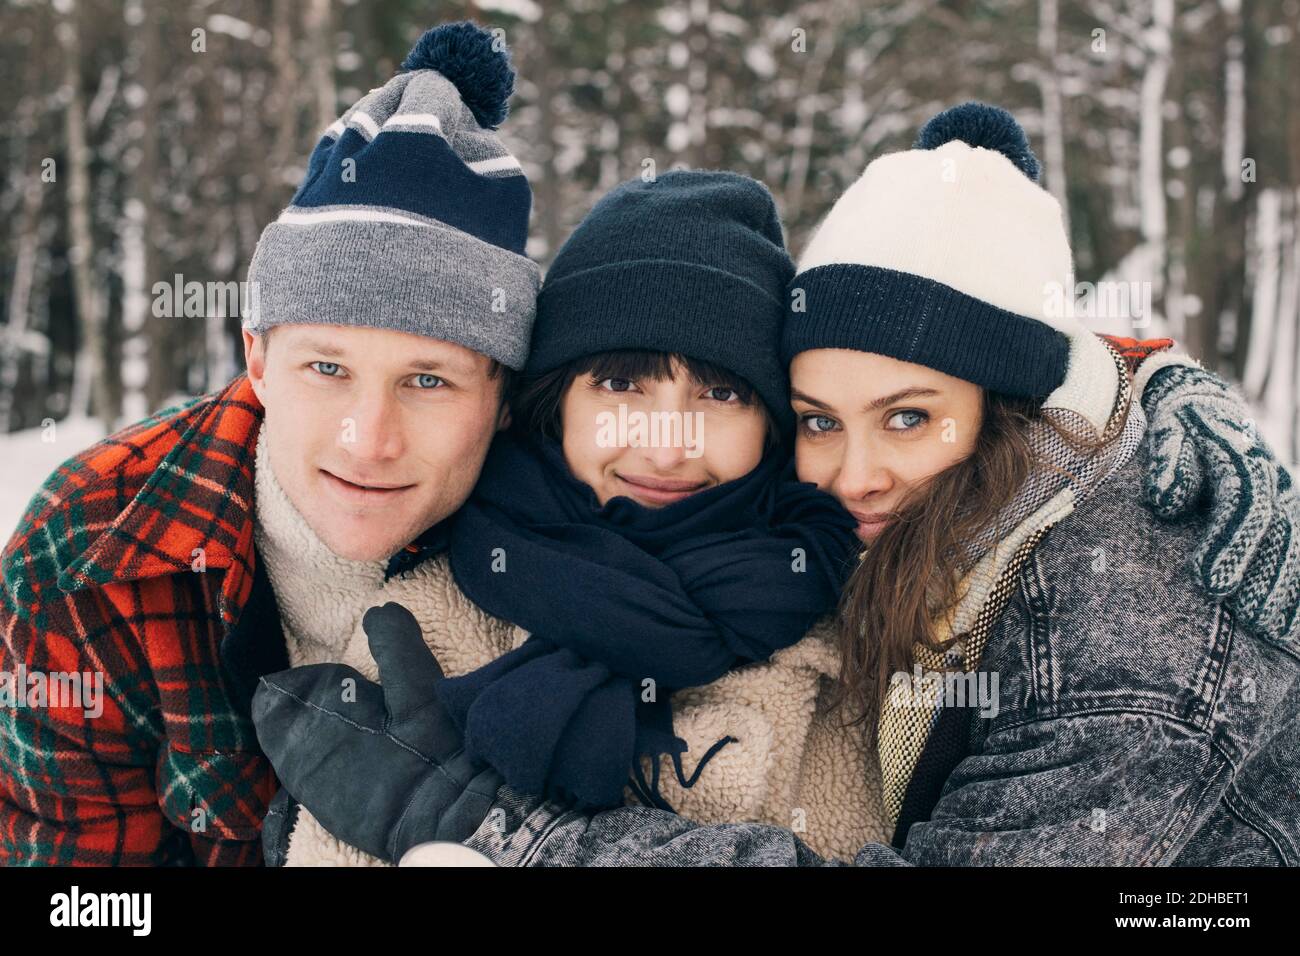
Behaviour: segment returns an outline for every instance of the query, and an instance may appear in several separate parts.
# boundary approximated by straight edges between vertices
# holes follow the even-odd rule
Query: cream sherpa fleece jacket
[[[777,653],[769,661],[741,667],[707,686],[682,691],[674,696],[675,730],[689,745],[682,764],[689,778],[697,758],[724,735],[736,738],[711,759],[691,790],[682,789],[666,756],[660,771],[660,792],[681,815],[703,823],[765,822],[791,829],[818,854],[849,859],[868,841],[888,842],[891,833],[883,814],[879,763],[866,746],[862,728],[844,729],[822,706],[839,663],[831,642],[833,619],[828,615],[802,641]],[[424,639],[448,676],[464,674],[523,644],[529,633],[479,610],[455,585],[445,554],[385,583],[385,562],[353,562],[335,556],[308,527],[273,477],[266,444],[259,438],[255,471],[256,544],[278,600],[291,666],[335,660],[350,665],[372,681],[379,677],[360,621],[368,607],[394,600],[406,606],[419,622]],[[291,866],[381,866],[386,864],[332,837],[304,808],[291,835],[286,863]]]

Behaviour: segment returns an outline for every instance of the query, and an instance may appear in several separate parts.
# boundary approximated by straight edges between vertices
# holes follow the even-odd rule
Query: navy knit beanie
[[[616,186],[596,204],[561,248],[546,275],[538,300],[528,374],[542,374],[582,356],[612,350],[641,349],[675,353],[716,364],[746,379],[785,429],[792,423],[787,377],[778,350],[787,283],[794,273],[773,199],[763,183],[729,171],[670,171],[651,183],[638,178]]]
[[[1083,329],[1052,305],[1073,289],[1072,259],[1059,203],[1037,183],[1039,167],[1021,127],[1007,111],[983,103],[966,103],[938,114],[926,124],[912,149],[877,157],[825,217],[805,251],[791,285],[790,314],[783,334],[782,355],[787,363],[803,350],[854,349],[926,366],[1003,394],[1044,399],[1065,380],[1072,337]]]

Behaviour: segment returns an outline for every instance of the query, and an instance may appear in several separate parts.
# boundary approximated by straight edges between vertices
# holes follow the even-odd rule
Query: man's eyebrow
[[[939,391],[935,389],[921,386],[912,386],[873,400],[863,408],[867,411],[876,410],[908,398],[940,395]],[[817,408],[829,411],[834,409],[831,405],[795,389],[791,389],[791,397],[804,402]]]
[[[419,358],[408,362],[408,369],[423,372],[451,372],[466,375],[470,374],[471,368],[468,363],[453,361]],[[332,358],[346,357],[347,351],[325,340],[306,338],[296,344],[297,348]]]
[[[314,339],[307,338],[296,343],[296,347],[303,350],[314,352],[331,357],[344,357],[346,351],[324,340]]]
[[[465,362],[428,359],[415,359],[408,363],[409,368],[423,372],[451,372],[455,374],[466,375],[471,374],[473,370],[471,365]]]

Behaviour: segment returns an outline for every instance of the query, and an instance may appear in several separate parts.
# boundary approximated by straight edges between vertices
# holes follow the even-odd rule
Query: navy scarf
[[[687,745],[673,731],[670,698],[675,690],[709,684],[740,664],[768,659],[775,651],[798,642],[819,617],[834,607],[857,549],[853,520],[833,498],[794,477],[793,461],[772,452],[749,474],[656,510],[619,496],[601,507],[592,489],[569,473],[559,442],[502,435],[494,442],[473,495],[451,522],[449,552],[453,576],[464,594],[482,609],[531,632],[524,645],[471,673],[439,683],[440,696],[463,733],[470,755],[496,768],[515,789],[595,807],[621,805],[624,786],[632,782],[642,800],[666,807],[658,793],[659,755],[669,754],[684,787],[692,785],[705,761],[732,738],[724,738],[709,750],[688,782],[680,764]],[[654,781],[647,786],[640,766],[643,754],[653,759]]]

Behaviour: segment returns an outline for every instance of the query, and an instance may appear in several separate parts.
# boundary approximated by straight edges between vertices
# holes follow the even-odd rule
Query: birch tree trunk
[[[691,164],[694,168],[707,168],[710,164],[708,153],[708,140],[709,82],[708,59],[710,52],[709,0],[690,0],[690,20],[689,35],[686,40],[690,55],[688,75],[688,86],[691,106],[687,119],[687,125],[689,129]]]
[[[1262,394],[1268,378],[1277,314],[1277,300],[1281,251],[1279,235],[1281,198],[1277,190],[1266,188],[1261,191],[1255,207],[1253,249],[1255,266],[1252,276],[1250,301],[1252,305],[1250,325],[1251,340],[1243,377],[1243,386],[1249,398],[1258,399]]]
[[[1230,367],[1231,374],[1238,377],[1243,373],[1246,339],[1244,301],[1246,282],[1245,251],[1247,242],[1246,223],[1248,206],[1242,175],[1247,130],[1245,42],[1240,0],[1220,0],[1224,25],[1223,64],[1223,106],[1221,167],[1224,188],[1216,197],[1212,229],[1217,254],[1206,258],[1214,280],[1207,299],[1207,319],[1218,323],[1216,351]]]
[[[106,351],[101,304],[94,275],[95,263],[90,214],[89,151],[85,133],[85,110],[80,77],[81,47],[78,26],[78,5],[72,0],[66,0],[63,10],[65,14],[57,29],[64,62],[63,66],[65,143],[67,152],[69,256],[74,285],[75,313],[80,335],[70,413],[98,417],[110,432],[117,418],[117,410],[112,408],[105,366]]]
[[[310,52],[309,86],[315,93],[315,134],[312,138],[313,147],[317,136],[338,117],[337,96],[334,74],[333,28],[330,0],[309,0],[304,16]]]
[[[540,180],[533,184],[537,194],[536,205],[545,250],[541,254],[547,262],[553,259],[564,238],[560,215],[562,202],[561,185],[556,162],[560,141],[558,127],[560,121],[555,102],[557,94],[554,77],[558,70],[553,68],[558,59],[556,45],[559,41],[550,16],[542,16],[534,26],[539,61],[535,79],[537,95],[539,147],[536,151],[541,169]]]
[[[39,174],[28,168],[24,177],[25,185],[22,209],[16,221],[15,236],[17,251],[7,309],[7,323],[0,344],[0,437],[11,431],[15,391],[18,383],[21,356],[33,348],[27,343],[30,308],[30,297],[34,279],[39,237],[38,218],[43,202],[46,185],[41,182]]]
[[[1038,83],[1042,100],[1043,130],[1047,188],[1060,204],[1067,237],[1070,234],[1069,206],[1065,160],[1063,104],[1057,70],[1058,46],[1058,0],[1040,0],[1038,42],[1041,63],[1038,73]]]
[[[137,68],[135,79],[143,94],[137,113],[141,130],[137,144],[141,156],[132,175],[132,194],[125,204],[121,233],[124,291],[122,326],[126,337],[123,343],[123,415],[134,421],[159,408],[172,389],[175,354],[173,345],[176,317],[153,317],[149,292],[158,275],[159,220],[154,192],[158,184],[158,137],[161,45],[158,19],[162,13],[156,0],[136,0],[141,14],[133,29]]]
[[[1266,413],[1274,425],[1279,454],[1288,462],[1300,463],[1300,398],[1300,387],[1297,383],[1297,351],[1300,346],[1300,207],[1300,190],[1289,190],[1286,203],[1287,225],[1283,238],[1276,324],[1276,335],[1272,367],[1263,400]]]
[[[1141,280],[1152,283],[1152,300],[1167,317],[1172,334],[1181,334],[1180,322],[1170,312],[1170,303],[1165,296],[1164,268],[1167,258],[1167,217],[1163,171],[1163,106],[1171,58],[1174,0],[1153,0],[1151,24],[1146,31],[1144,44],[1148,52],[1147,64],[1140,87],[1139,152],[1139,203],[1142,244]]]

